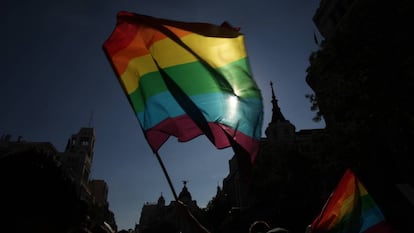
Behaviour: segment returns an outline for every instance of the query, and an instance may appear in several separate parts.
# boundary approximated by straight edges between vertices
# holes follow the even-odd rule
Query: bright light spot
[[[233,95],[231,96],[229,96],[227,100],[228,102],[228,107],[226,116],[227,120],[231,122],[232,121],[237,121],[238,119],[236,118],[238,114],[237,113],[239,101],[237,96]]]

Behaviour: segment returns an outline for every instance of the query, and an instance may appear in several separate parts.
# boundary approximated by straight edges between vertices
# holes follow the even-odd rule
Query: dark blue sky
[[[324,128],[324,123],[315,123],[311,120],[314,115],[304,94],[313,93],[305,81],[309,54],[318,49],[313,40],[313,34],[316,29],[311,19],[320,1],[259,0],[255,1],[239,0],[175,0],[128,1],[122,0],[21,1],[3,0],[0,5],[1,51],[0,61],[2,74],[0,80],[0,134],[12,134],[15,140],[19,135],[28,141],[50,141],[62,152],[70,135],[88,125],[93,111],[92,125],[96,132],[96,144],[91,178],[106,180],[109,186],[109,198],[110,208],[115,214],[119,229],[131,228],[138,222],[141,209],[145,202],[156,202],[162,191],[167,203],[173,199],[166,180],[158,163],[145,140],[132,110],[102,49],[102,45],[114,28],[118,11],[123,10],[174,20],[206,22],[216,24],[226,21],[241,28],[241,32],[245,35],[246,45],[254,77],[262,91],[265,115],[263,130],[271,119],[271,96],[269,82],[273,81],[279,105],[284,115],[297,129]],[[159,151],[177,191],[182,189],[182,180],[189,180],[188,187],[200,207],[204,207],[216,192],[217,185],[222,185],[222,181],[228,173],[228,161],[233,154],[231,149],[217,150],[202,136],[190,142],[180,144],[172,137]]]

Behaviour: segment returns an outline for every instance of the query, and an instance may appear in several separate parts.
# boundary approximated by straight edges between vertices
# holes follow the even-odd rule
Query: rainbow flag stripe
[[[214,144],[218,148],[224,148],[230,146],[229,135],[250,154],[252,163],[258,151],[259,141],[261,136],[262,118],[262,99],[260,91],[252,77],[244,44],[244,36],[237,31],[231,28],[202,23],[189,23],[156,18],[128,12],[118,12],[116,28],[105,42],[103,47],[125,92],[145,134],[146,138],[155,153],[171,135],[177,137],[179,141],[187,141],[208,131]],[[207,121],[207,129],[200,127],[201,121]]]
[[[347,169],[344,175],[335,190],[326,203],[320,215],[315,219],[311,225],[311,232],[314,233],[389,233],[394,232],[393,231],[386,221],[381,211],[366,189],[350,169]]]

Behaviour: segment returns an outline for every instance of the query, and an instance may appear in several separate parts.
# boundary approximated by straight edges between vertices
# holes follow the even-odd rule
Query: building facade
[[[95,132],[93,128],[81,128],[77,134],[74,134],[69,138],[64,152],[58,154],[61,160],[64,168],[73,179],[75,184],[78,189],[79,196],[82,198],[87,198],[91,196],[88,185],[89,183],[89,176],[90,176],[93,158],[93,151],[95,140]]]
[[[253,168],[252,180],[248,183],[240,179],[237,160],[234,156],[229,163],[229,174],[223,181],[223,187],[213,199],[210,207],[214,212],[214,203],[223,207],[229,211],[224,220],[220,221],[222,225],[220,230],[235,232],[248,228],[250,224],[257,220],[266,220],[273,226],[283,226],[293,230],[303,230],[319,210],[325,199],[329,194],[327,188],[322,188],[324,182],[315,182],[320,176],[318,168],[324,153],[323,146],[325,134],[325,129],[304,129],[297,131],[295,126],[283,115],[278,104],[272,83],[270,83],[272,94],[271,104],[272,108],[272,118],[265,131],[266,137],[261,139],[261,149]]]
[[[3,135],[0,139],[0,159],[6,168],[2,169],[3,173],[15,174],[2,183],[4,190],[3,194],[8,195],[5,199],[15,204],[9,208],[11,212],[19,211],[19,206],[25,206],[27,213],[40,213],[29,217],[21,219],[21,225],[27,227],[26,232],[40,232],[38,228],[44,228],[44,232],[48,232],[47,228],[55,229],[54,232],[58,232],[59,228],[66,229],[72,228],[77,232],[86,232],[90,230],[114,233],[117,229],[114,214],[109,209],[108,198],[108,186],[104,180],[90,180],[89,177],[92,165],[95,133],[93,128],[81,128],[77,134],[73,134],[69,139],[64,152],[59,152],[50,142],[28,142],[19,137],[15,142],[10,135]],[[25,187],[32,192],[23,199],[19,198],[26,192],[18,191]],[[50,222],[43,222],[46,218],[55,219]],[[43,177],[36,182],[31,182],[37,177]],[[42,203],[42,206],[36,206],[37,202]],[[12,218],[11,222],[18,221]],[[21,216],[12,214],[9,216]],[[59,211],[53,210],[58,207]],[[4,178],[8,176],[1,174]],[[22,180],[21,176],[26,177]],[[55,215],[60,212],[64,213]]]
[[[170,204],[166,205],[165,200],[162,194],[158,199],[157,203],[146,203],[142,208],[139,223],[135,227],[135,232],[140,233],[172,233],[176,232],[189,233],[195,232],[191,221],[189,221],[188,211],[201,223],[205,222],[205,218],[200,207],[199,208],[195,199],[194,201],[187,187],[187,182],[183,181],[183,187],[178,196],[178,200],[183,204],[178,203],[175,200],[170,202]]]

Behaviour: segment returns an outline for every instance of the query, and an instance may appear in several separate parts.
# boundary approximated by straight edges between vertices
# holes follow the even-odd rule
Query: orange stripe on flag
[[[120,76],[124,73],[127,68],[128,64],[132,59],[143,56],[149,54],[148,48],[152,46],[156,42],[162,40],[166,38],[166,36],[157,30],[146,26],[140,26],[133,39],[128,46],[120,50],[116,53],[111,56]],[[174,32],[178,37],[182,37],[186,35],[191,34],[191,32],[186,31],[172,27],[166,26],[170,30]]]

